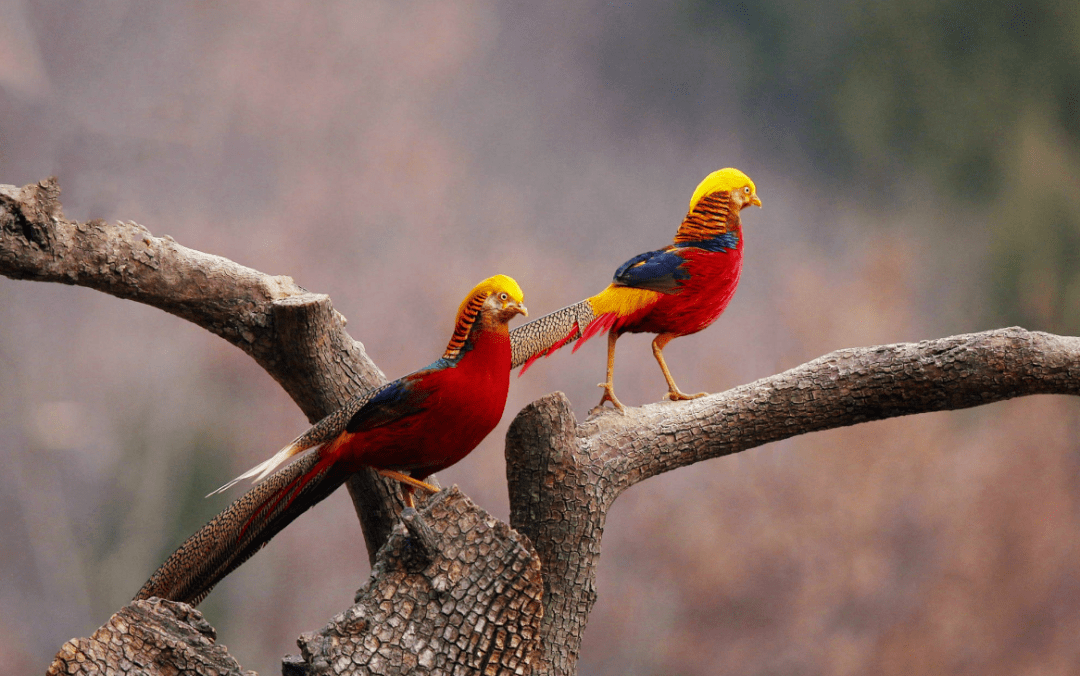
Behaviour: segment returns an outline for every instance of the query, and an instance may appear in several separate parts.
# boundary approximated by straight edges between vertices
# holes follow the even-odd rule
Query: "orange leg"
[[[388,478],[398,481],[403,484],[405,502],[407,507],[413,507],[414,505],[412,497],[414,490],[418,488],[429,492],[433,494],[439,492],[439,489],[432,485],[414,478],[403,473],[392,470],[384,469],[376,469],[377,473]]]
[[[613,386],[613,375],[615,347],[618,335],[615,331],[609,331],[608,339],[607,377],[606,382],[598,384],[598,387],[602,387],[605,391],[599,403],[592,411],[593,412],[603,408],[603,404],[607,401],[611,401],[615,408],[625,413],[625,406],[615,397]]]
[[[662,355],[662,350],[667,344],[678,335],[671,333],[661,333],[652,341],[652,347],[654,355],[659,364],[668,385],[669,391],[665,398],[674,401],[695,399],[706,395],[706,392],[689,395],[684,393],[679,390],[673,379]]]

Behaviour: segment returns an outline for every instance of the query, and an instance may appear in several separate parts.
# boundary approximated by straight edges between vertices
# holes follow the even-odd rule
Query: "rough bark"
[[[1036,393],[1077,394],[1080,389],[1080,340],[1013,328],[921,342],[838,351],[774,376],[696,401],[650,405],[622,414],[608,411],[578,424],[563,394],[550,394],[519,412],[507,435],[506,456],[513,531],[452,490],[425,502],[421,516],[408,512],[399,520],[395,486],[358,474],[353,493],[372,557],[379,550],[371,581],[358,595],[356,604],[318,633],[302,636],[303,656],[285,661],[285,673],[505,673],[574,674],[583,631],[596,598],[595,573],[607,511],[620,492],[640,481],[675,468],[801,434],[902,415],[968,407]],[[221,258],[192,251],[134,224],[76,223],[63,219],[55,180],[24,187],[0,186],[0,273],[13,278],[79,284],[158,307],[203,326],[242,348],[277,379],[312,420],[327,414],[360,389],[382,382],[383,376],[350,336],[326,297],[304,291],[288,278],[267,276]],[[126,607],[89,639],[77,639],[63,646],[51,673],[84,673],[89,657],[118,673],[155,673],[219,663],[221,674],[240,671],[219,649],[198,613],[182,605],[139,601]]]
[[[384,375],[368,357],[363,346],[345,331],[346,319],[334,309],[327,295],[308,292],[286,276],[270,276],[221,257],[185,248],[168,236],[156,237],[138,223],[74,222],[64,218],[55,177],[19,188],[0,184],[0,273],[13,279],[45,281],[84,286],[162,309],[221,336],[254,358],[286,391],[312,423],[333,412],[358,393],[387,382]],[[360,472],[347,483],[362,526],[371,560],[385,541],[402,505],[399,485],[370,472]]]
[[[528,540],[479,508],[454,487],[429,499],[418,515],[412,514],[396,526],[386,546],[379,552],[370,582],[357,592],[354,606],[331,620],[323,630],[300,636],[301,658],[285,658],[290,672],[312,676],[356,674],[531,674],[541,655],[540,635],[542,583],[539,561]]]
[[[528,540],[475,505],[454,487],[427,500],[419,514],[408,509],[406,518],[395,526],[386,545],[378,553],[370,581],[357,592],[353,606],[330,620],[322,630],[305,634],[298,639],[301,655],[284,658],[282,672],[294,676],[342,676],[348,674],[483,674],[493,676],[531,675],[541,656],[540,635],[542,583],[539,561]],[[215,633],[199,612],[187,604],[154,599],[134,601],[119,611],[91,637],[65,642],[50,667],[48,675],[117,673],[122,675],[169,676],[177,673],[239,675],[242,669],[217,641]]]
[[[1031,394],[1080,394],[1080,339],[1011,328],[913,343],[840,350],[774,376],[690,402],[651,404],[622,414],[612,409],[578,424],[568,402],[560,392],[549,395],[521,410],[508,431],[506,450],[512,526],[531,538],[541,559],[545,581],[543,633],[546,658],[555,674],[574,674],[584,627],[596,599],[595,572],[607,510],[621,492],[642,480],[676,468],[810,432],[917,413],[966,408]]]
[[[238,676],[255,672],[242,672],[240,666],[216,640],[216,633],[199,611],[187,605],[158,599],[133,602],[116,613],[89,638],[73,639],[63,644],[47,672],[47,676],[116,674],[120,676],[169,676],[180,673],[202,676]]]

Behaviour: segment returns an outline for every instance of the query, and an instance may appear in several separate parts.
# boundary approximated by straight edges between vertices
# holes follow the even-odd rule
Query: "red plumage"
[[[286,510],[312,479],[327,474],[346,476],[368,466],[407,485],[406,499],[410,505],[412,488],[436,489],[422,482],[428,476],[454,464],[466,456],[492,431],[502,417],[509,386],[511,351],[507,323],[514,314],[525,313],[516,283],[507,278],[515,290],[508,295],[501,280],[491,291],[483,282],[461,305],[454,336],[443,357],[427,367],[403,377],[366,396],[336,436],[311,451],[319,456],[308,470],[266,498],[251,520],[273,513],[284,500]]]
[[[619,409],[624,408],[614,395],[612,384],[615,342],[624,333],[655,333],[653,352],[667,380],[670,399],[690,399],[705,394],[686,395],[677,388],[663,358],[662,348],[674,338],[698,332],[713,323],[727,307],[739,282],[743,258],[743,236],[740,212],[745,206],[761,204],[752,181],[737,169],[722,169],[709,175],[694,192],[689,209],[671,245],[662,249],[641,254],[627,261],[616,271],[613,282],[600,293],[572,306],[533,321],[515,330],[515,364],[523,364],[522,373],[538,358],[548,355],[576,339],[575,352],[584,342],[605,331],[608,335],[608,366],[605,393],[599,404],[610,401]]]
[[[366,467],[405,473],[419,481],[458,462],[471,452],[497,425],[503,413],[509,385],[510,341],[504,326],[503,331],[480,329],[470,339],[470,349],[453,364],[436,363],[385,387],[391,388],[398,383],[406,384],[390,402],[373,399],[371,403],[384,407],[394,406],[411,397],[422,399],[422,410],[396,417],[391,421],[354,432],[343,431],[337,438],[317,450],[318,460],[309,469],[267,497],[251,516],[237,538],[242,538],[250,525],[279,509],[288,510],[310,481],[327,473],[346,476]]]
[[[355,433],[343,433],[341,442],[334,447],[335,459],[347,471],[355,471],[363,466],[409,472],[419,480],[454,464],[466,456],[491,432],[501,419],[509,387],[510,342],[505,329],[501,334],[496,331],[481,331],[474,335],[471,349],[453,366],[426,371],[410,384],[416,390],[427,394],[424,411],[392,422]]]
[[[692,248],[684,248],[681,253],[686,262],[683,266],[689,275],[677,294],[661,294],[648,308],[615,321],[611,328],[621,333],[673,333],[680,337],[701,331],[717,320],[732,299],[741,276],[743,243],[740,230],[738,244],[734,250],[715,252]]]
[[[527,314],[518,285],[510,278],[499,274],[477,285],[459,308],[455,331],[442,358],[427,367],[357,397],[307,431],[271,458],[220,489],[226,489],[240,479],[253,477],[266,480],[237,500],[186,541],[143,586],[136,598],[158,597],[197,604],[219,580],[246,560],[296,517],[337,489],[350,475],[367,466],[404,484],[409,506],[414,488],[436,491],[422,479],[461,460],[487,436],[501,419],[508,392],[512,349],[506,323],[517,314]],[[307,455],[275,472],[278,466],[306,449]]]

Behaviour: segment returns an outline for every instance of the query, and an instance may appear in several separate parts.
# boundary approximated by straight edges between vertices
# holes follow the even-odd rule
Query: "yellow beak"
[[[515,302],[508,306],[514,309],[521,314],[526,317],[528,317],[528,312],[526,307],[524,304]]]
[[[755,194],[754,194],[751,199],[749,203],[750,205],[754,205],[760,207],[762,207],[762,203],[759,197]]]

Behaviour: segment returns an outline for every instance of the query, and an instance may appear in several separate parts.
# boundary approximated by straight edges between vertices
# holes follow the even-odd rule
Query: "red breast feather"
[[[386,469],[411,470],[414,477],[419,479],[453,465],[474,449],[494,428],[502,417],[509,386],[510,343],[507,334],[494,331],[479,331],[474,333],[472,346],[455,365],[426,374],[416,387],[428,389],[432,394],[423,402],[426,410],[391,423],[355,434],[341,448],[341,459],[352,472],[364,465]]]
[[[730,251],[712,252],[699,249],[687,248],[684,253],[690,277],[684,281],[680,292],[676,294],[663,294],[649,311],[622,324],[620,332],[673,333],[679,335],[686,335],[698,332],[710,325],[722,314],[733,296],[740,278],[742,265],[742,248],[741,241],[738,247]]]

